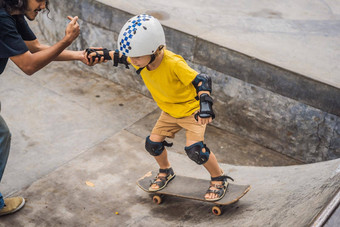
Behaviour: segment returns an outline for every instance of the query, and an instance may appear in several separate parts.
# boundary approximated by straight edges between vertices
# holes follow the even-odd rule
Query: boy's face
[[[28,0],[28,4],[27,9],[25,12],[25,16],[30,20],[34,20],[36,16],[37,16],[39,11],[46,8],[46,1],[44,0]]]
[[[140,68],[142,68],[148,65],[151,59],[151,56],[149,55],[144,55],[146,56],[134,57],[130,57],[131,63],[136,66]]]

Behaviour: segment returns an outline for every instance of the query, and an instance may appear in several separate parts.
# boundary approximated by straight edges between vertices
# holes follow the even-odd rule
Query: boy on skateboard
[[[110,51],[106,49],[87,49],[88,64],[93,64],[94,62],[106,60],[113,60],[115,67],[120,63],[127,67],[131,64],[142,78],[146,86],[162,112],[150,135],[146,138],[145,147],[148,152],[155,158],[160,168],[157,176],[150,185],[149,191],[158,191],[163,189],[176,176],[168,159],[166,147],[173,145],[165,141],[165,137],[174,138],[176,133],[183,128],[186,130],[186,145],[184,149],[189,158],[198,164],[203,166],[207,169],[211,176],[211,181],[204,198],[209,201],[216,201],[220,199],[225,195],[227,184],[227,178],[220,167],[214,154],[204,143],[204,137],[206,125],[214,119],[215,115],[212,108],[213,100],[210,95],[212,91],[212,84],[210,76],[201,74],[190,68],[182,57],[173,53],[165,48],[165,37],[163,29],[159,21],[150,15],[143,14],[134,17],[127,21],[121,30],[118,39],[118,46],[119,50],[114,51]]]

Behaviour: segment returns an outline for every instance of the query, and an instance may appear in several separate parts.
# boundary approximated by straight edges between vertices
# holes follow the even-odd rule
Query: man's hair
[[[22,13],[24,13],[28,6],[28,0],[0,0],[0,8],[4,8],[8,13],[12,13],[12,12],[17,10]],[[46,9],[49,11],[48,5],[49,1],[50,0],[46,0]],[[37,0],[38,2],[45,1],[45,0]]]

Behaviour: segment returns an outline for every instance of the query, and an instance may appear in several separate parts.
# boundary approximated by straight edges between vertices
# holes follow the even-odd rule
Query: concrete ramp
[[[14,215],[3,217],[1,221],[2,225],[25,226],[30,223],[34,226],[157,226],[162,222],[162,226],[298,226],[308,226],[321,210],[330,200],[339,187],[340,177],[340,160],[301,166],[279,167],[251,167],[227,165],[223,165],[223,169],[236,179],[239,184],[249,183],[253,186],[250,192],[236,204],[225,207],[223,216],[217,217],[210,212],[211,205],[201,202],[168,197],[166,201],[160,205],[154,204],[148,194],[137,187],[135,181],[147,171],[157,168],[152,160],[143,149],[143,139],[123,130],[115,136],[109,138],[60,168],[35,182],[27,188],[17,193],[26,197],[28,201],[24,209],[20,212]],[[184,174],[196,177],[208,177],[204,170],[193,164],[183,155],[170,152],[170,159],[177,174]]]
[[[0,189],[5,196],[14,195],[24,196],[28,202],[20,212],[0,218],[0,226],[185,226],[306,226],[312,223],[325,206],[329,203],[339,189],[340,183],[340,159],[308,165],[297,165],[282,167],[264,167],[242,166],[222,164],[223,169],[236,180],[236,184],[252,184],[252,190],[236,204],[226,207],[222,216],[216,217],[210,212],[211,204],[168,197],[163,205],[154,204],[148,194],[138,188],[135,183],[138,178],[148,171],[157,169],[155,161],[144,149],[144,136],[138,135],[146,126],[134,123],[153,112],[156,108],[151,99],[126,90],[106,79],[74,70],[68,63],[55,63],[32,77],[24,77],[16,67],[9,65],[0,81],[0,91],[2,103],[2,115],[6,120],[13,134],[12,150]],[[182,150],[175,148],[169,150],[169,156],[176,173],[199,178],[209,178],[206,171],[189,160]],[[223,135],[215,140],[228,140]]]

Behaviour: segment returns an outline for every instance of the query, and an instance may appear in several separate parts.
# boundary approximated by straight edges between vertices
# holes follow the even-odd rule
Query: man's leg
[[[0,114],[0,183],[5,169],[9,154],[11,138],[11,135],[7,125],[4,120]],[[16,212],[24,206],[25,202],[24,198],[20,197],[6,198],[5,200],[0,192],[0,216]]]
[[[0,114],[0,183],[5,169],[9,154],[11,138],[11,135],[7,125],[4,120]]]

